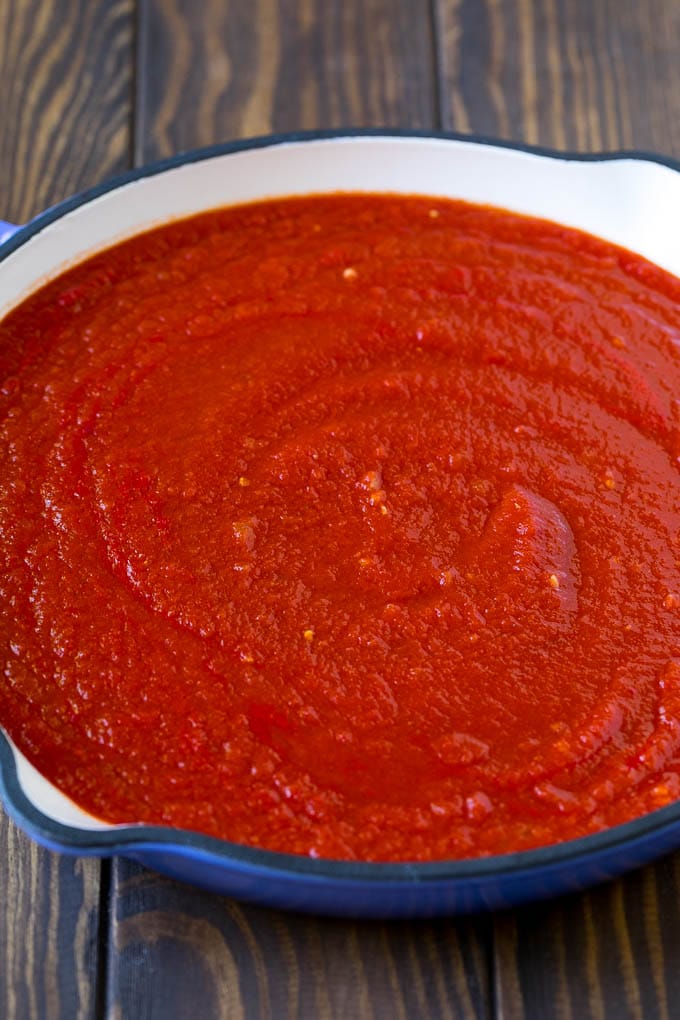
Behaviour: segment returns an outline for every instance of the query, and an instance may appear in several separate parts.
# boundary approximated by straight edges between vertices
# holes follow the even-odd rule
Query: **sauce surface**
[[[0,684],[0,720],[29,759],[78,803],[105,820],[176,825],[255,846],[323,857],[374,860],[426,860],[479,856],[533,847],[597,831],[680,798],[680,281],[621,249],[572,230],[488,208],[415,197],[338,195],[276,201],[213,212],[139,236],[74,268],[29,298],[0,323],[1,441],[0,540],[4,677]]]

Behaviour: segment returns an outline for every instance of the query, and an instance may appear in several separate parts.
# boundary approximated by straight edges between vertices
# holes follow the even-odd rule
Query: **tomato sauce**
[[[627,251],[561,226],[459,202],[398,196],[336,195],[272,201],[213,212],[140,235],[73,268],[28,298],[0,324],[0,377],[2,384],[0,535],[4,677],[0,685],[0,721],[32,762],[80,805],[103,819],[184,827],[250,845],[321,857],[372,860],[426,860],[479,856],[534,847],[600,830],[680,799],[680,281]]]

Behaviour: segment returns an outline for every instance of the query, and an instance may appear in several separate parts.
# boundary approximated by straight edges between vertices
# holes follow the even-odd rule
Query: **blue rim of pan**
[[[676,829],[680,844],[680,801],[618,826],[572,840],[520,852],[473,859],[450,859],[433,862],[357,862],[319,859],[244,846],[188,830],[138,824],[117,826],[109,830],[82,829],[55,821],[34,806],[20,785],[14,755],[5,734],[0,730],[0,796],[13,819],[41,842],[71,853],[104,856],[157,850],[189,855],[249,868],[271,875],[372,884],[401,882],[406,884],[461,880],[468,881],[509,878],[564,865],[619,849],[656,836],[659,841]],[[124,173],[69,198],[41,213],[0,245],[0,262],[53,221],[98,197],[131,182],[188,164],[251,149],[261,149],[289,143],[361,137],[449,140],[513,150],[564,161],[589,162],[632,160],[658,164],[680,173],[680,160],[636,149],[598,153],[570,153],[472,134],[387,128],[347,129],[282,133],[217,144],[183,153]]]

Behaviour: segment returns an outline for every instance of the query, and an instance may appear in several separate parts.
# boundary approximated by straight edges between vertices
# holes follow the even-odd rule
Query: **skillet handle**
[[[14,233],[20,229],[20,227],[5,221],[0,220],[0,244],[8,240]]]

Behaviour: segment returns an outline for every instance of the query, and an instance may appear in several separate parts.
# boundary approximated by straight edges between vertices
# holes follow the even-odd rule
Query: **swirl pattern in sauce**
[[[0,720],[31,760],[81,805],[108,820],[153,822],[189,828],[248,844],[324,857],[393,860],[471,857],[527,848],[593,832],[680,798],[680,282],[629,253],[572,230],[464,203],[405,197],[340,195],[270,202],[212,213],[140,236],[71,270],[27,300],[0,324],[3,397],[0,523],[5,670],[0,692]]]

